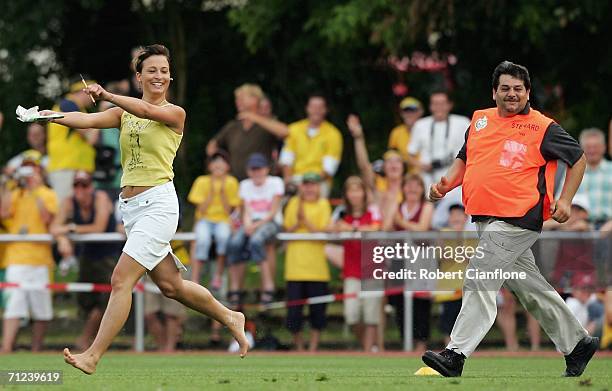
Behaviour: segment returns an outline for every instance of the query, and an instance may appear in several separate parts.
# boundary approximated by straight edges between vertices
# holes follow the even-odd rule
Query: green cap
[[[321,175],[315,172],[307,172],[309,173],[305,173],[302,178],[302,182],[311,182],[318,183],[322,180]]]

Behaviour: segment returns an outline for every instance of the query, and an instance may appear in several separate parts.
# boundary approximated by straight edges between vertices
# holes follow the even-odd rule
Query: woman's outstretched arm
[[[103,112],[95,113],[69,112],[56,112],[48,110],[43,111],[40,113],[44,115],[55,114],[60,114],[64,116],[64,118],[51,120],[51,122],[57,123],[74,129],[95,129],[118,128],[120,127],[121,119],[121,114],[123,113],[123,109],[116,107]]]

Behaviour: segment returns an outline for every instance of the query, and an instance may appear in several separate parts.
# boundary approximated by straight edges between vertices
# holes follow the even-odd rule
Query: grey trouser
[[[476,256],[472,257],[467,268],[464,281],[462,306],[453,328],[447,348],[470,356],[487,333],[495,321],[497,311],[496,296],[502,285],[514,292],[523,306],[535,317],[556,346],[559,351],[566,355],[570,353],[579,341],[587,335],[587,331],[582,327],[559,295],[540,273],[535,261],[531,248],[539,236],[538,232],[523,229],[499,220],[492,219],[477,223],[479,239],[479,246],[484,256],[480,257]],[[470,273],[468,269],[477,269],[481,271],[494,271],[498,269],[507,272],[525,272],[526,278],[506,279],[501,278],[477,279],[468,279],[467,276],[473,276],[474,270]]]

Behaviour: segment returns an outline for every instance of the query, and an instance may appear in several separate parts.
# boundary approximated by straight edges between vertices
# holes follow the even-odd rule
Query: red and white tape
[[[358,293],[342,294],[332,294],[288,301],[281,301],[270,303],[265,306],[266,309],[277,309],[301,305],[325,304],[353,298],[367,298],[389,296],[403,294],[403,288],[394,288],[383,291],[362,291]],[[17,288],[27,290],[50,290],[60,292],[109,292],[113,289],[110,284],[90,283],[75,282],[67,283],[32,284],[22,283],[0,282],[0,290],[4,289]],[[160,293],[159,287],[149,282],[144,283],[138,283],[133,290],[140,292],[145,291]],[[430,297],[431,295],[440,294],[457,293],[454,291],[416,291],[412,293],[416,297]]]
[[[60,292],[110,292],[113,287],[109,284],[76,282],[66,283],[59,283],[37,284],[4,282],[0,282],[0,290],[4,289],[17,288],[25,290],[48,290]],[[136,285],[135,290],[144,291],[144,285],[140,283]]]
[[[370,298],[381,298],[385,296],[390,296],[402,294],[404,293],[404,288],[397,287],[399,288],[393,288],[382,291],[361,291],[357,293],[341,294],[332,294],[288,301],[281,301],[270,303],[264,306],[267,309],[277,309],[301,305],[325,304],[348,299],[359,298],[359,299]],[[413,297],[431,297],[432,295],[443,294],[453,294],[457,291],[412,291]]]

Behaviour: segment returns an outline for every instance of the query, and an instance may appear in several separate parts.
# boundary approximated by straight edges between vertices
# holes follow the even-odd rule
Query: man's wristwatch
[[[68,225],[68,229],[69,233],[75,233],[77,227],[75,223],[72,223]]]

